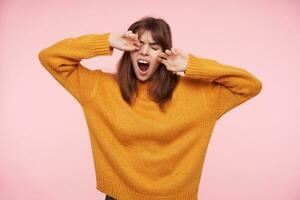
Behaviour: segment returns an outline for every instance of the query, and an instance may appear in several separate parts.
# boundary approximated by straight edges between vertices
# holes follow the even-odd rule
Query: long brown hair
[[[148,92],[151,99],[158,104],[161,110],[164,111],[163,104],[171,99],[173,91],[177,84],[179,79],[179,75],[173,73],[166,69],[161,62],[155,73],[149,80],[149,85]],[[166,21],[160,18],[155,18],[150,16],[146,16],[133,23],[128,29],[128,31],[130,30],[134,33],[138,33],[139,38],[145,30],[150,31],[155,42],[156,42],[161,46],[163,51],[172,48],[172,36],[170,27]],[[121,92],[123,99],[131,106],[133,98],[137,93],[137,89],[138,80],[134,72],[129,50],[124,52],[117,64],[117,79]]]

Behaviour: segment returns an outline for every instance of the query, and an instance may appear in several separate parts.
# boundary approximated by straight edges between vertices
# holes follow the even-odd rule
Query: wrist
[[[111,44],[111,33],[109,33],[108,38],[108,43],[110,48],[113,48]]]
[[[183,72],[185,72],[188,66],[189,54],[185,52],[184,53],[185,60],[184,63],[184,67]]]

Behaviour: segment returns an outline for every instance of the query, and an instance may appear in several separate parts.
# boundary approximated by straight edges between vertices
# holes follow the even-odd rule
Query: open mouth
[[[137,62],[140,70],[144,72],[146,72],[148,70],[150,63],[147,63]]]

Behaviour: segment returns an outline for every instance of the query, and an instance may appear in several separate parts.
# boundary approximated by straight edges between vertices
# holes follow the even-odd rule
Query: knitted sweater
[[[257,95],[262,90],[262,83],[253,75],[241,68],[221,64],[214,60],[198,57],[188,52],[188,65],[173,92],[172,99],[165,104],[166,112],[162,112],[157,104],[150,100],[147,91],[147,83],[139,83],[138,88],[139,92],[132,106],[126,103],[121,94],[120,89],[112,74],[99,69],[91,70],[81,64],[80,60],[100,56],[108,56],[113,54],[113,48],[109,46],[108,37],[110,32],[100,34],[88,34],[72,38],[67,38],[39,52],[38,56],[42,65],[80,104],[83,110],[88,128],[90,137],[96,175],[97,189],[119,200],[193,200],[197,198],[202,169],[208,144],[216,122],[220,117],[233,108]]]

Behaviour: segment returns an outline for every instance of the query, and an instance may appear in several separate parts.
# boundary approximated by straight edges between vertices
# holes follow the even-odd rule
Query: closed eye
[[[156,47],[152,47],[152,49],[156,50],[160,49],[158,47],[154,48]],[[150,45],[152,45],[155,44],[154,45],[158,43],[155,42],[153,43],[150,43]],[[141,44],[145,44],[144,43],[143,41],[139,40]]]

